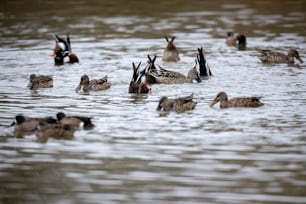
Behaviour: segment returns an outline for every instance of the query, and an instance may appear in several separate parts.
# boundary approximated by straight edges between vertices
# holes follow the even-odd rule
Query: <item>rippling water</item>
[[[306,58],[305,5],[304,1],[257,1],[248,2],[242,1],[157,1],[149,3],[145,1],[119,1],[66,1],[59,4],[52,1],[43,2],[37,1],[5,1],[0,3],[0,65],[1,69],[0,106],[0,203],[243,203],[305,203],[306,199],[306,84],[305,63],[299,66],[277,65],[263,65],[256,55],[256,48],[268,48],[286,53],[289,48],[296,48],[305,62]],[[197,48],[203,46],[214,77],[199,84],[153,85],[153,94],[138,96],[127,93],[132,73],[132,62],[146,62],[148,54],[158,56],[156,64],[186,74],[193,64]],[[93,116],[94,129],[77,131],[73,140],[59,140],[49,139],[46,144],[38,144],[34,135],[15,139],[10,125],[15,115],[21,114],[38,117],[53,116],[61,110],[68,115]],[[222,110],[217,106],[210,109],[209,104],[220,90],[227,92],[229,97],[244,96],[263,96],[264,107],[253,109],[230,109]],[[65,35],[66,31],[70,32],[73,51],[80,57],[80,63],[55,67],[52,59],[48,55],[54,46],[53,34]],[[159,97],[166,95],[172,97],[188,95],[193,92],[197,106],[195,110],[180,114],[173,113],[162,114],[155,111]],[[110,90],[83,95],[74,92],[80,78],[85,73],[94,78],[107,75],[112,85]],[[164,35],[176,35],[175,43],[179,49],[181,61],[177,63],[162,62],[161,57],[165,44]],[[27,89],[28,78],[31,73],[53,75],[54,88],[31,91]],[[248,43],[246,52],[225,45],[225,33],[230,30],[246,34]]]

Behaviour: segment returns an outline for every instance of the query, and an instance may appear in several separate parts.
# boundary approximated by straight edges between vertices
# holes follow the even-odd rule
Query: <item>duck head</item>
[[[163,110],[164,111],[170,111],[173,106],[173,104],[170,99],[166,96],[164,96],[160,98],[158,105],[156,110],[159,111]]]
[[[303,61],[300,57],[298,51],[294,49],[290,49],[288,52],[288,57],[290,62],[294,62],[294,58],[295,58],[301,63],[303,63]]]
[[[228,98],[226,93],[224,92],[219,92],[213,101],[211,102],[210,107],[213,107],[214,105],[220,101],[220,102],[224,101],[228,101]]]
[[[88,75],[84,74],[85,75],[81,76],[80,82],[78,86],[75,91],[77,92],[81,90],[85,91],[83,92],[88,92],[89,90],[89,83],[90,81]]]

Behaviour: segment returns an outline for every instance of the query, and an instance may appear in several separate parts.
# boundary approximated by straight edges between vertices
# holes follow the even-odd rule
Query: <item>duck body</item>
[[[166,41],[167,41],[167,45],[165,49],[164,50],[162,58],[163,61],[165,61],[178,62],[180,60],[179,55],[179,54],[178,50],[174,44],[174,41],[175,37],[172,37],[169,41],[168,37],[165,37]]]
[[[75,129],[79,129],[81,125],[82,122],[83,124],[84,129],[90,129],[94,127],[94,124],[92,122],[90,117],[76,116],[67,116],[62,112],[58,112],[56,115],[57,119],[59,122],[59,123],[63,125],[67,125],[73,127]]]
[[[145,74],[145,70],[144,70],[140,72],[139,70],[140,68],[141,62],[136,66],[134,62],[132,63],[133,67],[133,76],[130,82],[129,86],[128,93],[143,94],[151,93],[152,92],[152,88],[148,86],[145,80],[143,81],[142,82],[142,78]]]
[[[180,113],[180,112],[184,112],[189,110],[193,110],[196,106],[197,103],[193,101],[193,94],[190,95],[186,97],[181,97],[173,99],[169,99],[168,97],[164,96],[159,100],[159,103],[157,107],[157,111],[174,111]]]
[[[77,92],[81,90],[86,93],[90,91],[97,91],[106,90],[110,88],[111,87],[111,83],[108,82],[108,77],[106,76],[100,79],[96,79],[90,80],[89,79],[88,75],[85,74],[81,77],[79,85],[76,89],[76,93]]]
[[[224,92],[219,92],[216,97],[209,106],[212,107],[217,103],[220,102],[220,108],[240,107],[259,107],[265,105],[259,100],[263,97],[239,97],[228,100],[227,94]]]
[[[29,78],[29,82],[28,87],[29,89],[34,90],[40,88],[48,88],[53,87],[53,80],[52,76],[45,75],[41,75],[31,74]]]
[[[39,124],[53,124],[57,122],[56,119],[52,118],[53,117],[40,118],[36,118],[26,117],[22,115],[19,115],[15,116],[15,121],[10,125],[13,126],[14,126],[14,131],[15,137],[22,137],[26,135],[30,135],[35,133]]]
[[[294,62],[294,58],[295,58],[301,63],[303,63],[303,61],[300,57],[298,51],[294,49],[290,49],[287,55],[283,53],[277,52],[270,50],[259,50],[260,54],[261,54],[260,59],[263,63],[284,63],[293,64]]]

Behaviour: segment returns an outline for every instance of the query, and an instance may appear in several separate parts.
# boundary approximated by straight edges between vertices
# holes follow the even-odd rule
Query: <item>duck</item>
[[[14,133],[15,137],[19,138],[24,136],[34,134],[39,124],[53,124],[57,123],[57,121],[54,117],[38,118],[26,117],[21,114],[19,114],[15,116],[15,119],[10,126],[14,126]]]
[[[259,107],[265,105],[259,100],[263,97],[241,97],[233,98],[229,100],[227,94],[224,92],[219,92],[213,101],[211,102],[210,107],[213,107],[216,103],[220,102],[220,108],[240,107]]]
[[[158,74],[158,71],[155,65],[155,63],[157,56],[155,55],[152,59],[150,55],[147,55],[148,58],[145,75],[146,81],[148,84],[152,84],[157,83],[155,77],[154,77],[147,73],[150,72],[148,73],[153,73]]]
[[[295,58],[301,63],[303,63],[303,61],[300,56],[298,51],[294,49],[290,48],[287,54],[287,55],[283,53],[270,50],[257,50],[260,52],[261,56],[259,57],[263,64],[264,63],[281,63],[294,64],[294,58]]]
[[[49,56],[53,56],[54,58],[55,65],[63,65],[64,63],[64,58],[68,56],[69,60],[68,63],[72,64],[74,63],[78,63],[79,61],[79,60],[76,54],[71,52],[73,51],[71,49],[71,44],[69,34],[68,32],[66,35],[66,40],[65,40],[61,38],[57,35],[54,35],[54,39],[56,43],[54,50],[54,52]]]
[[[46,75],[41,75],[31,74],[29,77],[29,81],[28,88],[32,90],[35,90],[39,88],[49,88],[53,87],[53,80],[52,76]]]
[[[160,99],[156,110],[159,111],[166,111],[166,112],[170,111],[174,111],[178,113],[184,112],[189,110],[193,110],[196,106],[197,103],[193,101],[193,94],[190,95],[185,97],[182,97],[171,99],[166,96],[161,97]]]
[[[187,76],[178,72],[168,70],[163,68],[159,66],[159,70],[157,70],[154,64],[156,57],[153,58],[153,62],[149,56],[149,61],[146,73],[147,77],[151,83],[168,84],[190,83],[192,83],[195,79],[199,84],[201,81],[200,76],[196,68],[196,62],[193,66],[189,71],[187,75]]]
[[[90,129],[94,127],[94,124],[92,122],[90,117],[78,116],[67,116],[62,112],[58,112],[56,115],[56,117],[59,123],[63,125],[68,125],[76,129],[79,129],[81,124],[82,122],[83,124],[84,129]]]
[[[85,74],[81,76],[80,82],[76,89],[76,92],[82,91],[85,93],[87,93],[92,90],[93,91],[97,91],[106,90],[110,88],[111,87],[111,83],[108,82],[108,77],[107,75],[100,79],[95,79],[89,80],[89,78],[87,74]]]
[[[71,139],[74,137],[74,133],[76,129],[73,126],[66,124],[55,123],[53,124],[39,123],[39,124],[35,132],[35,135],[37,139],[37,142],[42,143],[46,143],[50,137],[57,139]]]
[[[175,62],[181,61],[180,60],[179,54],[178,50],[174,44],[174,40],[175,38],[173,35],[173,38],[172,36],[170,40],[168,37],[165,37],[166,41],[167,41],[167,45],[165,49],[164,50],[162,58],[162,61]]]
[[[229,31],[231,32],[227,32],[226,43],[229,46],[233,46],[238,48],[238,50],[245,50],[246,48],[247,43],[246,38],[247,37],[243,34],[239,34],[235,36],[233,32]],[[238,44],[237,42],[238,40]]]
[[[212,76],[212,73],[210,68],[204,56],[204,54],[203,47],[199,48],[197,48],[198,52],[197,57],[196,55],[197,61],[197,62],[199,65],[199,71],[200,77],[208,77]]]
[[[151,87],[147,85],[146,80],[142,81],[142,78],[145,74],[145,70],[141,71],[141,72],[139,71],[141,63],[140,61],[137,66],[136,66],[134,62],[132,63],[133,69],[133,75],[129,85],[128,93],[144,94],[151,93],[152,93],[152,89]]]

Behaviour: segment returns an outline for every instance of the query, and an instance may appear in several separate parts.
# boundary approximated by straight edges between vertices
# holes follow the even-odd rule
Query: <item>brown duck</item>
[[[15,117],[15,121],[10,125],[13,126],[14,126],[14,133],[15,137],[22,137],[26,135],[30,135],[35,133],[39,124],[50,124],[50,123],[54,124],[58,121],[57,120],[51,117],[41,118],[36,118],[26,117],[22,115],[16,115]]]
[[[85,129],[90,129],[94,127],[94,124],[92,122],[90,117],[78,116],[67,116],[62,112],[58,112],[56,115],[58,122],[64,125],[68,125],[76,129],[79,129],[81,125],[82,123],[84,128]]]
[[[146,80],[142,81],[142,78],[145,74],[145,70],[141,71],[139,71],[141,63],[141,62],[136,66],[134,62],[132,63],[133,69],[133,75],[129,85],[128,93],[144,94],[151,93],[152,93],[152,89],[151,87],[147,85]]]
[[[39,143],[43,143],[47,142],[48,138],[53,137],[51,138],[60,139],[72,139],[74,135],[74,133],[76,129],[73,127],[69,125],[65,124],[53,123],[55,124],[47,124],[43,123],[43,124],[40,123],[37,128],[36,132],[35,133],[37,140]]]
[[[169,41],[168,37],[165,37],[166,41],[167,41],[167,45],[165,49],[164,50],[162,59],[163,61],[167,61],[178,62],[180,60],[179,55],[179,53],[176,47],[173,42],[174,42],[175,37],[172,37]]]
[[[111,87],[111,83],[108,82],[108,77],[106,76],[100,79],[97,79],[89,80],[88,74],[87,76],[86,74],[81,77],[79,85],[76,89],[76,92],[81,91],[82,91],[85,93],[87,93],[92,90],[93,91],[97,91],[106,90],[110,88]]]
[[[300,57],[298,51],[294,49],[289,49],[288,53],[287,55],[283,53],[273,51],[269,50],[259,50],[260,54],[261,52],[260,60],[264,63],[283,63],[294,64],[294,58],[295,58],[301,63],[303,63],[303,61]]]
[[[183,97],[172,99],[167,98],[169,97],[164,96],[160,99],[157,107],[157,111],[174,111],[179,113],[182,112],[194,109],[197,103],[193,101],[193,94],[190,95],[185,97]]]
[[[196,63],[195,63],[186,76],[178,72],[168,70],[163,68],[159,66],[159,70],[155,68],[154,62],[156,58],[156,56],[151,60],[152,59],[148,56],[149,59],[148,66],[146,73],[146,77],[151,83],[170,84],[189,83],[193,83],[194,80],[198,82],[201,82],[200,76],[196,68]]]
[[[28,87],[29,89],[34,90],[40,88],[48,88],[53,87],[53,80],[52,76],[44,75],[39,75],[31,74],[29,78],[29,82]]]
[[[240,107],[259,107],[265,105],[259,100],[263,97],[239,97],[228,100],[227,94],[224,92],[219,92],[216,97],[209,106],[212,107],[217,103],[220,102],[220,108]]]

